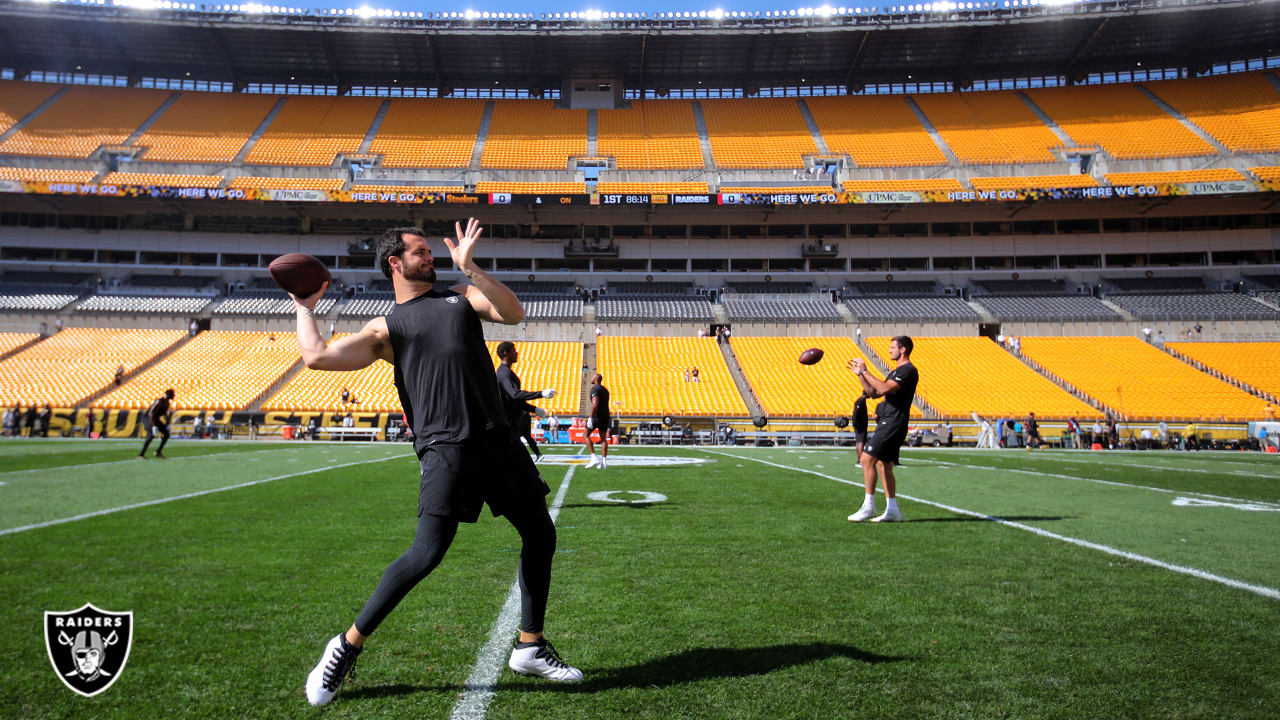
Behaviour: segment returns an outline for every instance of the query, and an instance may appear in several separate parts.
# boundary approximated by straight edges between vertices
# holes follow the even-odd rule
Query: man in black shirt
[[[1035,447],[1039,447],[1043,442],[1038,429],[1038,424],[1034,412],[1030,412],[1027,421],[1024,426],[1026,439],[1025,449],[1029,450]]]
[[[522,391],[520,378],[514,373],[512,366],[518,362],[519,354],[515,344],[506,340],[496,347],[496,353],[501,362],[496,372],[497,380],[502,397],[508,422],[517,436],[523,438],[535,455],[535,462],[541,461],[543,456],[532,436],[532,429],[529,413],[534,412],[541,418],[547,417],[547,412],[528,403],[528,399],[553,398],[557,392],[553,388],[540,391]]]
[[[589,394],[591,405],[591,415],[588,421],[585,435],[587,448],[590,458],[586,466],[588,468],[594,467],[602,470],[607,466],[608,444],[611,421],[609,402],[610,394],[608,389],[603,386],[601,373],[596,373],[592,378]],[[602,456],[596,457],[592,437],[593,432],[599,433],[602,450]]]
[[[867,395],[864,393],[859,397],[854,406],[852,425],[855,434],[856,450],[860,460],[867,438],[867,433],[869,421],[867,405]],[[859,460],[859,468],[861,464]]]
[[[160,397],[155,400],[144,414],[146,425],[147,435],[142,449],[137,457],[145,460],[145,452],[157,433],[163,437],[155,454],[155,458],[164,458],[163,449],[170,436],[169,423],[171,408],[171,402],[175,395],[174,389],[170,388]]]
[[[533,674],[562,682],[580,682],[583,673],[563,662],[542,634],[557,534],[544,500],[549,489],[509,426],[484,338],[481,319],[511,325],[520,323],[525,312],[513,292],[476,266],[472,256],[482,228],[471,218],[465,231],[457,224],[457,241],[443,238],[455,266],[473,283],[436,292],[433,259],[422,229],[397,227],[384,233],[377,246],[378,263],[384,275],[392,281],[397,303],[387,316],[372,319],[360,332],[325,346],[312,310],[329,285],[325,283],[312,297],[296,298],[298,345],[306,367],[323,370],[357,370],[380,360],[393,364],[395,383],[421,466],[417,529],[411,546],[387,568],[372,596],[350,628],[329,640],[321,658],[306,680],[305,691],[311,705],[324,705],[334,698],[368,637],[403,598],[441,562],[461,522],[475,522],[486,502],[495,516],[504,515],[520,534],[523,544],[519,567],[521,606],[520,634],[507,664],[517,674]]]
[[[918,373],[909,360],[914,343],[909,336],[897,336],[890,341],[889,359],[897,364],[883,381],[872,376],[861,358],[850,361],[849,367],[857,373],[865,393],[870,398],[884,397],[883,401],[877,407],[877,429],[859,457],[864,476],[865,492],[862,508],[847,518],[854,523],[869,519],[873,522],[897,522],[903,519],[896,500],[896,483],[892,467],[899,462],[899,451],[907,435],[910,411],[919,379]],[[876,517],[874,497],[878,470],[882,479],[888,505],[884,513]]]

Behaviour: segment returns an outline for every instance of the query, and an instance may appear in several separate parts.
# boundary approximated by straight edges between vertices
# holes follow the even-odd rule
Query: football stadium
[[[1010,0],[813,8],[316,8],[136,0],[0,0],[0,474],[1,718],[165,717],[716,718],[1277,718],[1280,701],[1280,3],[1273,0]]]

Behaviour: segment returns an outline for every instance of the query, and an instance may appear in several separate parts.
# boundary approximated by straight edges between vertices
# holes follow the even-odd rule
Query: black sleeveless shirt
[[[396,305],[386,318],[394,359],[394,382],[414,437],[415,450],[421,459],[427,446],[439,444],[461,444],[470,440],[479,440],[487,431],[507,426],[494,369],[486,347],[480,318],[465,296],[451,290],[440,292],[432,290],[414,299]]]

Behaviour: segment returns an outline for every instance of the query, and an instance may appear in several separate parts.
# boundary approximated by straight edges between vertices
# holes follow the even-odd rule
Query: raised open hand
[[[460,222],[455,223],[455,231],[458,238],[457,242],[446,236],[443,240],[454,262],[454,266],[465,273],[472,266],[474,249],[483,229],[475,218],[469,218],[465,233]]]

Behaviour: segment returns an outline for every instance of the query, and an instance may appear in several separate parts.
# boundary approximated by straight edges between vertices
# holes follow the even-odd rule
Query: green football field
[[[584,469],[564,451],[543,469],[559,539],[546,632],[564,657],[587,674],[581,686],[559,686],[509,673],[504,662],[514,631],[502,611],[515,580],[520,540],[507,522],[487,515],[461,529],[443,564],[409,595],[369,641],[353,681],[322,711],[307,706],[301,685],[327,640],[352,622],[387,564],[408,547],[415,525],[418,466],[404,444],[171,442],[168,461],[136,461],[137,442],[0,440],[0,718],[453,718],[1277,718],[1280,714],[1280,457],[1238,453],[907,450],[898,477],[904,524],[850,524],[845,517],[862,501],[861,478],[851,451],[799,448],[617,448],[608,470]],[[117,683],[93,699],[75,695],[57,679],[45,649],[43,612],[74,610],[86,603],[134,614],[134,645]]]

